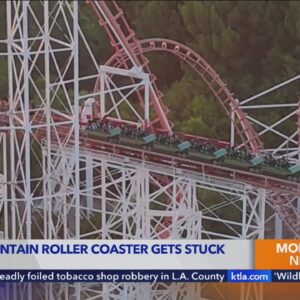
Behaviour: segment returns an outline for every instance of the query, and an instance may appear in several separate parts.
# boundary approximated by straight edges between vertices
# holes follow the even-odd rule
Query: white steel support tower
[[[6,1],[7,36],[0,41],[6,45],[6,53],[1,53],[7,57],[8,83],[8,95],[9,109],[1,112],[1,141],[4,145],[1,149],[1,157],[3,161],[5,182],[4,189],[7,193],[7,197],[1,197],[1,214],[2,218],[1,227],[5,239],[60,238],[79,238],[80,227],[79,220],[79,161],[72,158],[65,150],[70,148],[74,157],[79,157],[79,125],[78,46],[78,1],[71,3],[65,1],[53,2]],[[8,285],[6,291],[6,299],[49,299],[50,294],[34,287],[30,284],[16,285]],[[70,231],[66,218],[57,218],[53,212],[53,205],[62,200],[64,211],[72,209],[75,221]],[[57,152],[51,152],[51,147],[53,143],[57,146]],[[60,34],[56,29],[59,25],[65,34]],[[58,178],[54,176],[57,170],[61,171]],[[60,178],[62,182],[57,189],[57,183]],[[61,130],[63,125],[65,129],[63,136]]]
[[[1,113],[1,130],[5,131],[8,142],[7,160],[10,173],[7,180],[8,199],[13,209],[10,216],[11,230],[5,234],[5,238],[17,238],[30,239],[41,235],[45,238],[56,238],[57,234],[54,229],[51,214],[47,213],[44,217],[45,224],[33,233],[33,215],[35,208],[45,206],[45,210],[50,210],[57,197],[54,183],[58,179],[53,177],[60,165],[68,164],[69,169],[62,172],[64,176],[68,175],[72,180],[68,180],[63,195],[76,204],[79,200],[79,165],[78,160],[72,160],[66,151],[67,147],[72,148],[74,156],[79,156],[78,63],[77,2],[72,5],[61,1],[53,5],[46,1],[39,7],[27,1],[15,2],[7,1],[7,55],[9,86],[9,110]],[[65,35],[59,37],[51,33],[58,18],[67,21],[62,25],[67,28]],[[53,142],[58,148],[58,152],[51,152],[51,146]],[[79,223],[75,228],[74,235],[79,237]],[[40,15],[42,9],[42,21]],[[72,18],[72,24],[68,19]]]

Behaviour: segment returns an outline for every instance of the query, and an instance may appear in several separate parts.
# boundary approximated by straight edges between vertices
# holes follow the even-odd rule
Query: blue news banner
[[[0,284],[4,283],[13,282],[23,283],[28,282],[300,282],[300,271],[282,270],[201,270],[0,270]]]

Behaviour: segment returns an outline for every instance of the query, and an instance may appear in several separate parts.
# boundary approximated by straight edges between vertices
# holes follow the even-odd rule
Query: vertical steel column
[[[32,205],[31,184],[31,145],[30,141],[31,127],[31,123],[29,117],[29,85],[30,75],[29,70],[30,50],[28,47],[28,40],[29,36],[28,31],[28,11],[29,1],[26,0],[22,2],[22,25],[23,41],[22,39],[23,47],[23,60],[22,64],[23,68],[23,99],[18,99],[21,104],[23,100],[23,117],[24,123],[23,127],[24,135],[22,143],[24,143],[25,157],[25,168],[24,189],[26,217],[26,231],[25,236],[27,240],[31,239],[31,230],[32,218],[31,209]],[[27,298],[31,300],[32,298],[32,284],[28,282],[27,289]],[[22,97],[21,93],[17,96]]]
[[[74,0],[72,5],[73,11],[73,46],[72,44],[74,58],[73,59],[74,85],[74,98],[73,109],[74,139],[74,146],[75,168],[75,186],[73,187],[74,191],[75,203],[75,216],[76,220],[75,227],[75,238],[78,239],[80,238],[80,181],[79,172],[80,168],[79,163],[79,128],[80,130],[79,121],[79,50],[78,27],[78,2]],[[76,283],[75,286],[76,299],[80,300],[81,296],[80,291],[81,287],[80,283]]]
[[[125,167],[122,167],[121,171],[122,175],[121,188],[121,200],[123,204],[123,208],[122,225],[122,234],[124,239],[127,239],[127,218],[128,206],[128,202],[126,194],[126,171]]]
[[[31,207],[32,203],[31,188],[31,164],[30,166],[31,158],[31,146],[30,142],[31,126],[29,115],[29,63],[30,55],[28,45],[28,11],[29,1],[22,1],[23,27],[23,59],[24,73],[23,78],[24,89],[23,93],[24,109],[23,115],[24,119],[24,131],[25,153],[25,185],[26,213],[26,238],[31,240],[31,222],[32,224],[31,215]],[[31,299],[30,291],[28,295]]]
[[[230,126],[231,124],[230,129],[230,143],[232,147],[234,147],[235,141],[235,111],[234,111],[232,106],[229,107],[231,107],[231,111]]]
[[[74,109],[73,113],[74,135],[74,146],[75,168],[75,181],[74,192],[76,207],[76,232],[75,236],[78,240],[80,236],[80,194],[79,187],[80,183],[79,172],[79,131],[80,127],[79,126],[79,50],[78,27],[78,2],[73,0],[73,46],[72,44],[74,59],[73,65],[74,71]]]
[[[14,142],[15,136],[13,115],[12,114],[14,110],[14,95],[13,88],[14,90],[13,84],[14,80],[13,69],[13,61],[14,59],[12,49],[13,38],[12,25],[12,2],[7,0],[6,5],[7,27],[7,51],[8,73],[8,86],[9,112],[9,121],[10,129],[9,127],[10,136],[9,134],[10,156],[9,154],[10,160],[10,187],[11,209],[11,231],[10,236],[12,239],[16,239],[16,201],[15,186],[16,182],[15,167],[15,157],[11,154],[15,153],[15,146]],[[16,299],[16,295],[14,295],[14,300]]]
[[[105,109],[106,109],[105,104],[105,79],[106,73],[104,72],[100,69],[100,102],[100,118],[102,119],[105,115],[106,114]]]
[[[178,235],[176,223],[177,223],[177,185],[179,188],[179,179],[176,177],[174,177],[172,183],[172,195],[171,202],[172,210],[172,214],[171,218],[172,218],[171,228],[169,230],[168,228],[169,236],[172,239],[178,239]]]
[[[138,239],[142,239],[143,233],[143,207],[144,209],[143,201],[144,203],[143,194],[143,180],[144,182],[143,174],[141,169],[137,168],[136,173],[136,187],[135,185],[136,193],[136,233],[135,238]]]
[[[141,186],[141,201],[142,205],[141,224],[141,238],[144,239],[151,237],[148,235],[149,229],[148,213],[149,209],[149,196],[148,192],[147,179],[149,176],[148,171],[142,168],[141,170],[140,170],[142,174],[141,179],[142,177]]]
[[[106,215],[106,174],[107,164],[105,160],[103,160],[101,166],[101,223],[102,235],[102,239],[106,239],[107,237]]]
[[[86,189],[87,207],[87,215],[90,216],[91,214],[91,210],[92,210],[94,206],[93,199],[93,158],[90,156],[86,156],[85,160],[86,166]]]
[[[144,82],[145,92],[144,90],[145,96],[144,94],[145,99],[144,108],[145,106],[144,115],[144,121],[148,124],[150,120],[150,108],[149,104],[150,94],[150,83],[149,74],[144,73],[143,76],[144,74],[143,84]]]
[[[192,210],[196,212],[197,210],[198,203],[197,190],[197,186],[195,182],[193,182],[192,187]],[[200,221],[197,223],[200,223],[200,230],[197,229],[197,237],[195,237],[195,233],[193,232],[190,233],[191,237],[199,239],[202,239],[202,211],[199,212],[200,217]]]
[[[8,202],[8,177],[7,170],[8,172],[7,165],[7,136],[6,132],[1,134],[3,161],[3,175],[5,183],[4,184],[3,188],[2,201],[4,201],[4,235],[3,239],[9,239],[9,231],[8,218],[9,214],[8,207],[9,209]],[[3,292],[2,296],[4,300],[8,300],[11,299],[10,295],[11,283],[5,283],[4,285]]]
[[[8,189],[7,185],[8,185],[7,163],[7,137],[6,133],[1,133],[0,142],[1,140],[2,146],[2,152],[3,158],[2,156],[3,162],[3,180],[2,195],[1,195],[3,203],[4,211],[4,239],[8,239],[9,237],[9,230],[8,232],[9,227],[8,218],[9,218],[8,211],[8,192],[7,194]]]
[[[43,214],[44,218],[43,227],[43,236],[46,240],[48,236],[48,222],[47,218],[48,208],[48,201],[44,200],[43,201]],[[41,152],[42,150],[42,171],[44,175],[46,172],[46,162],[47,158],[46,151],[45,147],[42,147]],[[43,189],[44,193],[46,193],[46,189],[47,181],[45,180],[43,180]]]
[[[50,88],[51,90],[50,81],[50,59],[49,55],[50,47],[49,19],[49,2],[45,0],[44,5],[44,47],[45,55],[44,53],[45,75],[45,106],[46,128],[46,136],[45,147],[42,152],[45,152],[46,158],[43,163],[44,173],[45,178],[44,179],[44,196],[45,194],[44,200],[46,205],[47,211],[44,222],[48,225],[48,229],[44,238],[52,239],[52,229],[51,231],[53,221],[52,220],[52,200],[53,200],[51,196],[52,192],[51,177],[52,170],[51,165],[51,109]]]
[[[283,222],[281,218],[278,213],[279,212],[275,212],[275,221],[274,219],[275,225],[275,238],[278,239],[282,239],[283,237]]]
[[[242,226],[241,239],[247,239],[247,225],[247,207],[248,197],[247,195],[243,195],[242,198]],[[251,201],[250,198],[249,201]]]
[[[264,239],[265,235],[265,217],[266,199],[266,190],[264,189],[260,189],[259,192],[259,196],[260,198],[258,210],[259,210],[259,216],[260,220],[257,220],[260,222],[258,238],[260,239]]]
[[[144,199],[145,205],[145,222],[144,239],[150,239],[151,235],[151,223],[150,204],[150,181],[149,177],[150,177],[149,171],[145,168],[144,170],[145,174],[145,181],[144,179],[145,189]]]

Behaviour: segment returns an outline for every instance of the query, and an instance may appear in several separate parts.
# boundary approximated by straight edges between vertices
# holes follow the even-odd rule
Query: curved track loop
[[[133,65],[142,67],[144,71],[150,75],[152,87],[151,104],[156,112],[157,118],[150,123],[155,126],[158,122],[162,128],[167,131],[171,131],[170,124],[166,118],[167,108],[163,105],[162,98],[163,94],[159,90],[155,82],[156,78],[150,71],[147,58],[142,54],[147,52],[162,51],[172,53],[190,65],[201,77],[224,108],[230,118],[233,111],[236,117],[235,127],[245,147],[253,153],[257,154],[263,151],[263,145],[244,112],[240,110],[237,102],[217,73],[214,70],[203,58],[194,51],[186,46],[177,42],[166,39],[149,39],[138,41],[134,32],[130,27],[122,11],[118,6],[115,1],[110,1],[111,9],[105,1],[87,1],[93,8],[98,18],[100,25],[104,27],[116,52],[105,64],[112,66],[129,68]],[[273,200],[275,207],[296,237],[300,236],[300,230],[294,230],[294,223],[295,219],[289,210],[285,210],[284,208],[288,201],[287,199],[282,199],[281,195],[274,195]],[[163,223],[168,226],[170,220],[166,218]],[[299,214],[297,213],[297,220]]]
[[[259,153],[263,150],[263,146],[256,132],[247,118],[245,113],[240,109],[237,101],[216,72],[201,56],[187,46],[172,40],[166,39],[151,39],[140,40],[140,47],[134,49],[137,52],[141,50],[145,53],[159,51],[168,52],[174,54],[193,68],[200,76],[207,85],[226,111],[230,119],[232,111],[235,112],[236,118],[235,126],[243,143],[246,148],[255,154]],[[121,51],[114,54],[105,64],[108,65],[117,67],[121,67],[125,58],[124,51]]]

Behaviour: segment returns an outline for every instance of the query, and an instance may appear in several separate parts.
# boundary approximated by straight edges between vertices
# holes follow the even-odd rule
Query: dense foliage
[[[300,3],[295,1],[146,1],[119,1],[134,28],[139,38],[156,37],[170,38],[181,42],[189,46],[207,60],[211,64],[238,99],[242,100],[293,76],[299,73],[300,59]],[[199,79],[191,70],[182,64],[176,63],[171,57],[166,58],[158,55],[152,58],[152,69],[158,76],[160,80],[160,87],[167,91],[165,100],[171,110],[170,116],[180,130],[217,137],[227,138],[229,123],[222,109]],[[259,101],[285,102],[297,98],[297,85],[292,85],[287,88],[263,98]],[[279,118],[281,111],[268,116],[271,123]]]

